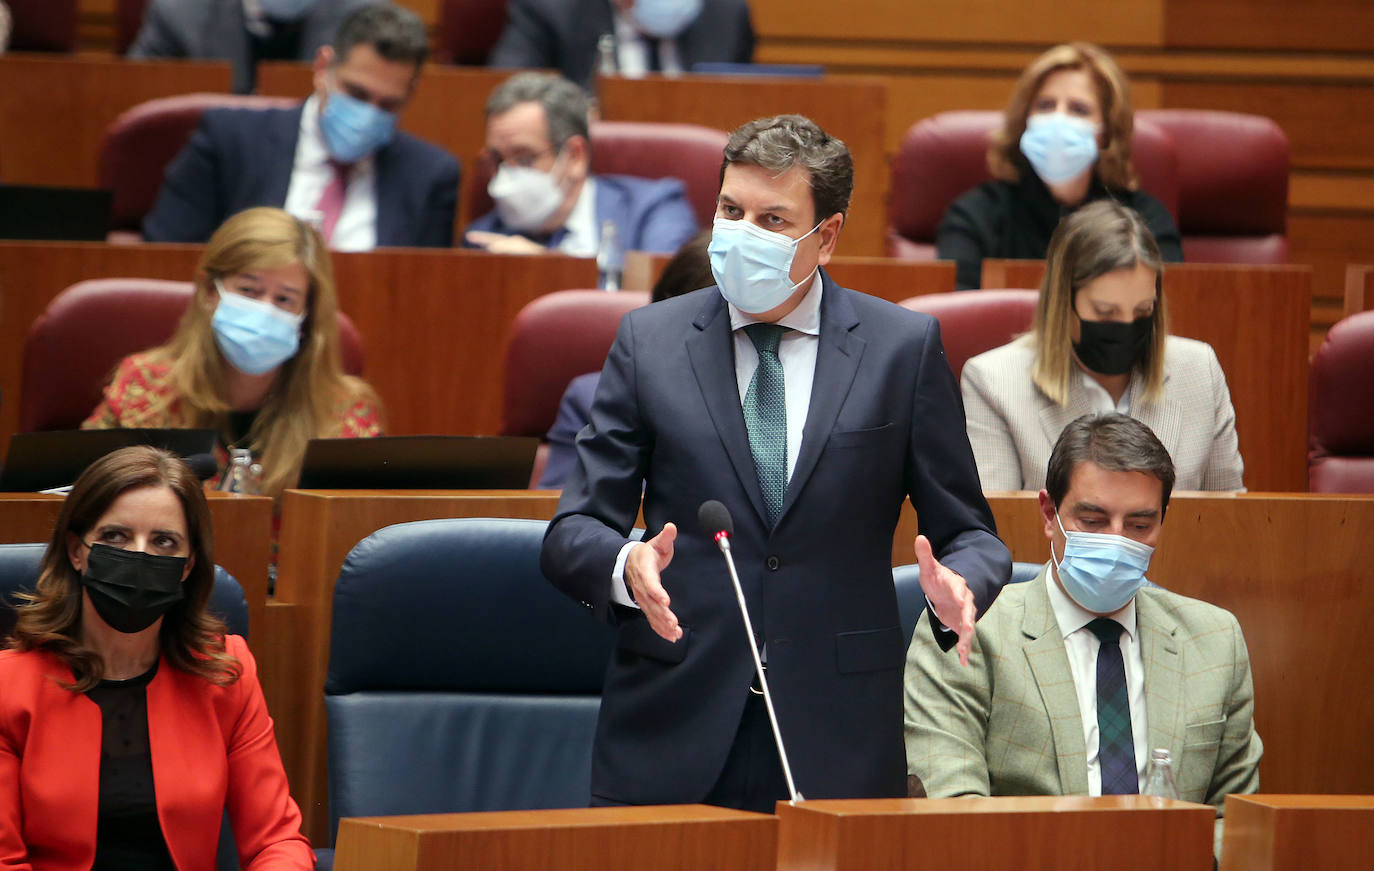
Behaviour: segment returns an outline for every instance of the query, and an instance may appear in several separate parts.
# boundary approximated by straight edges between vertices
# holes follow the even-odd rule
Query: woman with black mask
[[[970,359],[962,371],[961,382],[969,435],[984,491],[1042,489],[1051,448],[1066,424],[1085,413],[1117,411],[1139,419],[1153,429],[1169,451],[1177,471],[1176,490],[1243,490],[1235,417],[1225,378],[1212,347],[1202,342],[1169,335],[1162,284],[1163,264],[1158,245],[1139,215],[1114,201],[1093,202],[1065,218],[1051,238],[1046,272],[1031,332],[1003,346]]]
[[[214,570],[209,512],[197,476],[175,456],[149,447],[130,447],[97,460],[80,476],[62,508],[34,590],[20,607],[11,648],[0,653],[0,866],[49,871],[60,869],[213,869],[223,813],[228,809],[243,868],[310,869],[315,863],[308,842],[300,833],[301,814],[291,798],[252,657],[242,637],[225,635],[225,625],[207,611]]]

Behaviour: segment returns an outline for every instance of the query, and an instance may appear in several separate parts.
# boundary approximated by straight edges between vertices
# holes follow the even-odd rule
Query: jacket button
[[[778,557],[774,555],[771,555],[766,558],[765,565],[768,571],[777,571],[780,565],[780,561]]]

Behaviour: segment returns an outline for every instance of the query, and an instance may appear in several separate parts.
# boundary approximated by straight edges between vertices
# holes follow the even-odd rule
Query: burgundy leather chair
[[[78,0],[6,0],[12,19],[12,28],[9,47],[9,51],[73,52],[76,46],[78,21]]]
[[[1179,201],[1176,217],[1182,235],[1185,258],[1191,262],[1222,263],[1284,264],[1288,262],[1286,227],[1290,157],[1288,138],[1274,121],[1258,116],[1211,110],[1166,109],[1138,111],[1137,124],[1143,118],[1167,131],[1174,140],[1178,157]]]
[[[685,183],[688,200],[700,226],[709,226],[714,215],[724,148],[730,135],[722,131],[694,124],[601,121],[591,125],[592,171],[599,174],[617,174],[651,178],[676,177]],[[494,170],[487,160],[479,160],[474,163],[468,214],[475,218],[485,214],[494,207],[486,189]]]
[[[907,131],[892,162],[887,254],[907,260],[934,260],[937,227],[946,210],[962,193],[991,178],[985,162],[989,135],[999,127],[1004,114],[994,111],[951,111],[918,121]],[[1178,215],[1178,157],[1169,134],[1136,112],[1131,156],[1142,188],[1163,203],[1172,215]]]
[[[1374,381],[1374,311],[1365,311],[1347,317],[1332,327],[1311,363],[1309,390],[1309,488],[1314,492],[1374,493],[1374,404],[1371,400],[1371,385]]]
[[[436,58],[439,62],[470,66],[485,66],[490,54],[505,28],[507,0],[441,0],[436,38]]]
[[[141,237],[142,220],[155,204],[167,166],[186,144],[199,124],[204,110],[212,108],[236,108],[257,109],[295,106],[299,99],[206,93],[194,93],[146,101],[125,111],[107,128],[99,153],[99,186],[113,191],[111,229],[116,235]]]
[[[903,307],[935,316],[940,323],[942,339],[948,361],[956,379],[960,377],[964,364],[974,356],[1008,343],[1019,334],[1031,329],[1039,291],[1018,289],[986,289],[971,291],[920,295],[900,302]]]
[[[115,52],[121,55],[126,54],[128,50],[133,44],[142,25],[145,11],[149,0],[116,0],[115,11]]]
[[[192,283],[141,278],[116,278],[82,281],[61,292],[32,324],[25,340],[21,375],[19,432],[78,428],[100,402],[103,389],[120,360],[130,354],[164,343],[173,333],[192,296]],[[361,376],[364,359],[361,337],[351,319],[339,313],[342,364],[347,373]]]
[[[564,290],[541,296],[523,307],[516,318],[506,342],[502,435],[544,437],[555,420],[562,394],[576,376],[601,370],[623,314],[649,303],[649,293],[640,291]],[[540,480],[547,457],[547,445],[540,445],[530,484]]]

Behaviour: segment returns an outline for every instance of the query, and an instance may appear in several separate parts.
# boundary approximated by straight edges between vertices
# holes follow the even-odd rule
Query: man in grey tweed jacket
[[[905,727],[909,773],[919,776],[929,797],[973,795],[1101,795],[1095,662],[1100,643],[1087,624],[1097,617],[1108,617],[1125,627],[1120,637],[1137,769],[1141,786],[1150,751],[1159,747],[1171,751],[1179,799],[1214,804],[1220,816],[1226,794],[1256,792],[1262,745],[1253,725],[1253,692],[1246,646],[1237,619],[1224,609],[1147,584],[1111,613],[1087,609],[1073,597],[1091,598],[1061,579],[1055,564],[1065,558],[1066,531],[1111,534],[1155,547],[1175,475],[1169,454],[1147,426],[1122,414],[1080,417],[1068,425],[1054,447],[1039,505],[1053,558],[1032,582],[1007,586],[977,626],[969,668],[950,664],[919,626],[909,650],[905,683]]]

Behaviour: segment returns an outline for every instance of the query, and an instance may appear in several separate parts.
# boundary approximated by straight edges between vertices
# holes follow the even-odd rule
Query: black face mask
[[[1080,340],[1073,343],[1073,349],[1081,363],[1089,370],[1104,375],[1120,375],[1129,372],[1143,357],[1153,337],[1154,319],[1152,315],[1138,318],[1129,323],[1110,321],[1091,321],[1080,319]]]
[[[164,556],[124,550],[104,544],[93,544],[90,550],[82,581],[98,614],[110,626],[121,633],[132,634],[146,629],[183,598],[182,579],[188,561],[186,557]]]

